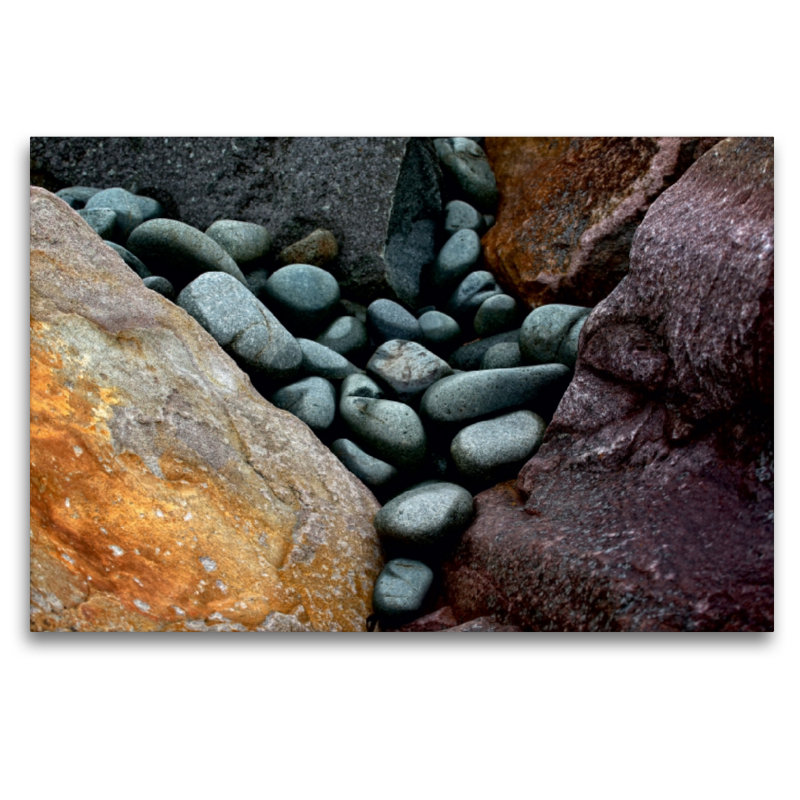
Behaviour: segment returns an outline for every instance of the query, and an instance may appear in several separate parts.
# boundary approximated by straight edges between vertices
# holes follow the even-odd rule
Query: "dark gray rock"
[[[173,286],[166,278],[159,276],[144,277],[143,282],[146,287],[160,294],[170,301],[175,302],[176,294]]]
[[[340,392],[340,411],[341,409],[341,402],[348,397],[364,397],[376,399],[381,399],[385,398],[385,393],[381,387],[373,380],[365,374],[353,374],[345,378],[342,384]]]
[[[460,137],[434,139],[434,145],[443,169],[448,194],[463,198],[483,213],[493,212],[497,204],[498,196],[496,180],[485,153],[477,143],[470,139]]]
[[[143,221],[147,221],[151,219],[162,218],[166,216],[166,211],[159,201],[149,197],[138,195],[134,195],[135,199],[139,206],[143,217]]]
[[[540,416],[529,410],[520,410],[489,420],[470,425],[462,429],[452,440],[450,451],[452,459],[460,473],[467,479],[496,482],[507,476],[514,477],[541,445],[547,425]]]
[[[433,582],[433,571],[423,563],[415,560],[398,558],[388,562],[382,570],[375,583],[372,600],[374,613],[380,617],[392,620],[401,620],[410,619],[418,615]]]
[[[114,235],[116,228],[116,213],[111,209],[106,208],[96,209],[83,209],[76,211],[98,235],[103,239],[107,241]]]
[[[496,221],[495,216],[486,214],[483,217],[486,231],[494,225]]]
[[[465,530],[473,516],[473,497],[465,488],[452,483],[432,481],[413,488],[399,495],[381,508],[375,516],[374,525],[379,537],[394,543],[418,547],[432,547],[450,542]]]
[[[476,313],[474,320],[474,329],[476,334],[482,338],[494,335],[518,328],[520,320],[520,313],[516,300],[508,295],[500,294],[487,298],[481,305]]]
[[[461,200],[453,200],[446,204],[445,209],[444,229],[446,233],[451,234],[463,229],[469,229],[474,231],[479,235],[483,232],[485,225],[484,216],[473,207],[467,203]]]
[[[244,273],[249,272],[260,267],[271,248],[271,238],[267,230],[261,225],[243,221],[226,219],[215,222],[205,230],[206,235],[218,243],[233,259]]]
[[[368,454],[349,439],[338,439],[332,443],[331,450],[342,462],[347,469],[373,490],[391,486],[399,477],[398,471],[389,464]]]
[[[476,271],[469,274],[464,278],[448,301],[444,310],[462,324],[472,323],[475,313],[487,298],[503,293],[492,274],[487,271]]]
[[[388,299],[382,298],[371,303],[367,309],[367,328],[369,336],[377,344],[394,339],[417,340],[421,334],[421,329],[418,321],[411,313],[397,303]]]
[[[290,331],[305,338],[313,338],[328,325],[337,308],[340,297],[339,284],[330,273],[312,265],[300,264],[292,264],[281,268],[271,275],[266,284],[265,292],[267,305]]]
[[[524,407],[535,411],[544,417],[549,417],[555,409],[571,378],[571,370],[559,363],[535,366],[469,372],[445,378],[432,385],[423,396],[420,407],[422,416],[434,423],[460,423],[481,418],[500,411]]]
[[[143,264],[141,260],[131,253],[124,247],[112,241],[105,240],[105,244],[112,248],[135,273],[144,279],[151,276],[150,270]]]
[[[298,338],[297,341],[303,351],[302,369],[305,374],[318,376],[330,380],[341,380],[350,375],[359,374],[360,370],[346,358],[333,350],[312,340]]]
[[[366,325],[354,316],[344,316],[334,320],[317,338],[317,342],[346,357],[360,359],[365,352],[369,345],[369,340]]]
[[[286,386],[273,393],[269,399],[276,407],[286,410],[303,421],[316,433],[321,433],[327,430],[334,421],[336,409],[336,390],[330,382],[321,377],[312,376]]]
[[[440,355],[449,355],[457,345],[461,338],[461,329],[457,322],[450,316],[435,310],[424,313],[418,320],[421,331],[419,342],[432,351]]]
[[[121,187],[116,187],[103,190],[91,196],[86,203],[85,209],[111,208],[116,214],[116,224],[114,232],[109,238],[121,244],[125,244],[132,231],[143,222],[142,211],[136,197]]]
[[[515,330],[482,339],[462,346],[449,357],[448,361],[455,370],[462,370],[466,371],[479,369],[486,352],[493,347],[502,343],[518,343],[520,331]]]
[[[430,288],[432,293],[443,301],[447,300],[475,266],[481,256],[481,245],[479,236],[474,230],[464,229],[453,234],[442,248],[431,271],[430,280]]]
[[[412,403],[424,393],[426,389],[438,380],[454,373],[448,363],[434,354],[418,343],[404,340],[390,340],[379,347],[367,364],[367,372],[389,386],[401,402]]]
[[[345,396],[340,401],[339,408],[342,418],[362,446],[398,468],[410,471],[419,468],[424,462],[427,450],[427,438],[421,420],[414,410],[402,403],[389,400],[355,396]]]
[[[592,309],[584,307],[559,304],[549,304],[532,310],[524,320],[520,334],[519,342],[523,361],[530,364],[561,363],[573,368],[576,362],[578,337],[582,328]]]
[[[146,264],[152,273],[166,277],[179,291],[203,273],[216,271],[230,275],[247,287],[247,281],[232,258],[214,241],[198,230],[184,223],[170,219],[153,219],[139,225],[128,238],[126,247]]]
[[[208,272],[197,278],[179,294],[177,304],[198,321],[244,368],[277,380],[290,379],[296,375],[302,363],[303,353],[299,344],[266,307],[241,283],[231,276],[221,272]]]
[[[284,248],[278,255],[276,259],[277,263],[282,266],[297,263],[309,264],[320,267],[325,267],[338,256],[338,244],[333,233],[323,229],[317,229],[301,240]]]
[[[516,342],[509,342],[496,344],[487,350],[482,359],[480,365],[480,370],[508,368],[514,368],[522,365],[522,361],[519,344]]]
[[[72,186],[59,190],[55,195],[66,200],[68,196],[72,202],[67,201],[71,207],[77,209],[84,208],[87,201],[101,190],[98,188],[82,186]]]

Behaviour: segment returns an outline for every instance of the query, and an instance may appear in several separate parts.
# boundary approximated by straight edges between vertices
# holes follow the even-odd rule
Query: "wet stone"
[[[422,562],[410,559],[394,559],[386,564],[376,581],[373,593],[373,605],[374,613],[381,617],[396,620],[406,620],[418,614],[424,603],[433,581],[433,571]]]
[[[151,276],[150,270],[143,264],[141,260],[131,253],[124,247],[114,242],[106,240],[105,243],[115,251],[131,269],[144,279]]]
[[[248,272],[259,267],[260,263],[268,254],[272,245],[272,240],[267,230],[263,226],[253,223],[235,220],[218,220],[208,227],[204,233],[219,244],[234,260],[243,272]]]
[[[387,384],[401,402],[412,403],[423,394],[428,387],[441,378],[452,374],[452,369],[449,364],[418,343],[404,340],[390,340],[379,347],[367,364],[367,372]]]
[[[170,301],[175,302],[176,296],[174,288],[170,282],[167,279],[160,276],[150,276],[143,279],[144,284],[147,288],[160,294]]]
[[[576,362],[578,337],[581,329],[592,310],[591,308],[559,304],[548,304],[535,309],[528,314],[523,323],[519,341],[523,360],[527,363],[537,364],[554,363],[561,363],[573,368]]]
[[[372,489],[381,489],[392,484],[398,478],[399,474],[397,470],[389,464],[370,455],[349,439],[338,439],[332,443],[331,450],[350,471],[364,483]]]
[[[284,387],[273,393],[269,399],[276,407],[286,410],[303,421],[316,433],[321,433],[328,429],[334,421],[336,409],[336,390],[330,382],[320,377],[313,376],[301,380]]]
[[[421,334],[419,322],[412,314],[396,302],[384,298],[373,301],[367,308],[367,327],[369,336],[377,344],[394,339],[417,340]]]

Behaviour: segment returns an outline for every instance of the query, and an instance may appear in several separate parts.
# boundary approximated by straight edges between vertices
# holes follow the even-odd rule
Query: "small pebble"
[[[373,609],[375,614],[389,619],[404,620],[417,615],[422,607],[433,582],[433,571],[422,562],[410,559],[394,559],[386,564],[377,579],[373,591]]]

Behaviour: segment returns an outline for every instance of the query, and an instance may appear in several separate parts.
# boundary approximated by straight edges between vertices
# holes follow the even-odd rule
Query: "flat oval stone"
[[[435,139],[434,144],[447,180],[457,188],[467,201],[483,212],[490,212],[495,208],[498,198],[496,179],[483,149],[472,140],[464,137],[452,137],[454,138]]]
[[[98,188],[81,186],[73,186],[59,190],[55,195],[66,200],[67,195],[78,205],[73,205],[73,203],[68,201],[71,206],[76,209],[84,208],[89,199],[102,190]]]
[[[413,470],[421,466],[427,453],[427,438],[421,420],[414,410],[402,403],[390,400],[353,396],[342,397],[339,407],[341,416],[362,446],[398,468],[408,470]]]
[[[451,316],[435,310],[431,310],[421,315],[418,320],[421,331],[420,343],[437,354],[449,354],[457,346],[462,334],[460,326]]]
[[[265,295],[269,306],[290,331],[306,338],[313,338],[328,325],[337,308],[340,298],[339,284],[331,274],[315,266],[307,264],[291,264],[275,271],[266,283]]]
[[[474,320],[474,329],[476,334],[481,337],[487,337],[518,328],[520,315],[518,306],[514,298],[504,294],[488,297],[481,305],[476,313]]]
[[[571,367],[575,366],[577,355],[577,339],[583,324],[592,310],[591,308],[559,304],[549,304],[535,309],[528,314],[523,323],[519,341],[523,360],[527,363],[539,364],[550,363],[561,363]]]
[[[87,209],[83,208],[76,211],[98,235],[103,239],[107,241],[113,236],[116,229],[116,213],[111,209],[106,208],[94,209]]]
[[[217,220],[205,230],[206,235],[218,243],[234,260],[243,271],[248,271],[255,268],[258,264],[269,252],[272,245],[272,240],[267,230],[263,226],[253,223],[235,220]]]
[[[446,204],[444,211],[445,215],[444,228],[445,232],[451,234],[463,229],[469,229],[475,231],[478,235],[484,230],[484,216],[473,207],[467,203],[461,200],[453,200]]]
[[[105,243],[114,250],[133,271],[143,279],[150,277],[151,273],[147,267],[134,255],[124,247],[114,242],[106,240]]]
[[[346,377],[341,385],[340,394],[340,414],[341,412],[341,402],[348,397],[366,397],[376,399],[385,399],[385,393],[381,387],[373,380],[365,374],[355,374]]]
[[[85,208],[89,209],[110,208],[116,213],[116,225],[113,236],[107,237],[124,245],[132,231],[144,221],[141,209],[135,195],[120,187],[115,187],[103,190],[91,196],[87,202]]]
[[[394,339],[417,340],[421,333],[419,323],[412,314],[396,302],[382,298],[372,302],[367,308],[367,327],[369,336],[378,345],[386,341]]]
[[[180,291],[200,275],[207,272],[218,272],[228,274],[247,287],[247,281],[233,259],[217,243],[195,228],[176,220],[164,219],[153,219],[139,225],[130,236],[125,247],[143,261],[153,273],[166,277]]]
[[[463,428],[453,439],[450,450],[451,456],[458,470],[465,478],[492,481],[504,474],[517,471],[536,453],[544,437],[547,425],[540,416],[529,410],[520,410],[489,420],[476,423]]]
[[[165,278],[161,276],[150,276],[143,279],[144,284],[147,288],[160,294],[174,303],[176,296],[174,288],[170,282]]]
[[[299,344],[268,309],[241,283],[231,276],[221,272],[209,272],[203,274],[182,290],[176,303],[198,321],[222,346],[248,368],[274,379],[290,379],[296,375],[302,362],[303,354]]]
[[[470,273],[464,278],[448,301],[445,307],[445,312],[451,315],[459,322],[466,320],[473,321],[474,315],[485,300],[492,296],[503,293],[491,272],[481,270]]]
[[[373,592],[373,609],[375,614],[390,619],[404,619],[418,615],[433,582],[433,571],[422,562],[410,559],[394,559],[386,564],[376,580]]]
[[[270,400],[276,407],[286,410],[306,423],[311,429],[317,433],[323,432],[329,428],[334,421],[336,408],[336,391],[332,384],[323,378],[314,376],[306,378],[279,389],[271,395]]]
[[[330,231],[323,229],[317,229],[303,239],[284,248],[278,255],[276,260],[278,264],[285,265],[296,263],[302,263],[323,267],[338,256],[338,246],[335,236]]]
[[[367,364],[367,372],[387,384],[395,393],[400,401],[407,403],[412,402],[424,393],[427,388],[443,377],[454,374],[448,363],[434,354],[418,343],[404,340],[391,340],[381,345],[375,352]]]
[[[454,291],[474,267],[481,255],[481,245],[479,236],[474,230],[464,229],[453,234],[440,251],[431,272],[430,281],[431,290],[444,299],[450,297]]]
[[[317,342],[344,356],[349,357],[354,354],[358,356],[369,344],[369,340],[366,325],[354,316],[344,316],[336,319],[316,338]]]
[[[303,353],[302,369],[308,375],[313,375],[332,380],[341,380],[350,375],[362,373],[359,369],[343,356],[327,347],[312,340],[298,338],[297,341]]]
[[[472,420],[500,411],[517,407],[527,407],[546,417],[554,410],[567,387],[573,373],[565,366],[558,363],[535,366],[467,372],[442,379],[430,387],[423,396],[420,407],[422,415],[433,422],[454,423]]]
[[[519,344],[516,342],[507,342],[494,345],[488,349],[484,355],[480,365],[480,370],[508,368],[513,368],[521,366],[522,362]]]
[[[166,212],[160,202],[152,198],[139,195],[134,195],[135,199],[139,206],[143,217],[143,221],[147,221],[151,219],[161,218],[166,216]]]
[[[377,489],[390,485],[399,475],[398,471],[389,464],[368,454],[349,439],[338,439],[331,444],[331,451],[342,461],[343,465],[370,488]]]
[[[518,342],[520,330],[515,330],[489,337],[464,345],[458,349],[449,357],[448,361],[455,370],[475,370],[479,369],[483,358],[488,350],[498,344],[512,342]]]
[[[381,508],[375,516],[374,525],[380,537],[402,544],[426,547],[444,543],[461,534],[469,524],[473,515],[473,497],[465,488],[452,483],[434,481],[413,488],[397,496]]]

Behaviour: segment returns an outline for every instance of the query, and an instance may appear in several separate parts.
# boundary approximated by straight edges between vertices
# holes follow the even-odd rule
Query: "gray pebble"
[[[342,400],[349,397],[364,397],[376,399],[385,399],[385,393],[381,387],[373,380],[365,374],[354,374],[346,377],[341,385],[340,394],[340,409]]]
[[[508,368],[513,368],[521,366],[522,362],[519,344],[516,342],[508,342],[494,345],[486,351],[480,364],[480,370]]]
[[[535,309],[528,314],[523,323],[519,341],[523,360],[527,363],[539,364],[552,363],[561,363],[573,368],[576,364],[578,335],[586,319],[591,312],[591,308],[559,304],[550,304]]]
[[[266,283],[265,298],[269,306],[290,331],[306,338],[314,338],[328,325],[337,309],[340,298],[339,284],[331,274],[320,268],[309,264],[292,264],[276,270]]]
[[[453,368],[467,371],[479,369],[485,353],[494,346],[501,343],[518,342],[520,330],[515,330],[482,339],[462,346],[449,357],[448,361]]]
[[[116,214],[116,224],[113,236],[107,237],[121,244],[125,244],[132,231],[143,222],[143,215],[136,197],[131,193],[120,187],[116,187],[98,192],[90,197],[86,204],[85,209],[111,208]]]
[[[495,295],[503,294],[493,275],[487,271],[476,271],[467,275],[461,282],[448,301],[444,311],[461,323],[467,320],[471,323],[477,311],[486,299]]]
[[[373,301],[367,308],[367,327],[369,335],[376,344],[381,344],[386,341],[394,339],[417,340],[421,334],[419,322],[412,314],[396,302],[384,298]]]
[[[434,310],[422,314],[418,320],[422,333],[419,341],[433,352],[442,355],[449,355],[457,345],[462,335],[461,329],[457,322],[450,316],[441,312]]]
[[[439,156],[446,179],[464,199],[484,213],[493,211],[497,203],[498,195],[495,176],[482,148],[472,140],[462,137],[434,139],[434,145]]]
[[[166,212],[160,202],[152,198],[135,194],[135,199],[139,206],[143,217],[143,221],[147,221],[151,219],[162,218],[166,216]]]
[[[131,269],[139,275],[142,279],[150,277],[151,273],[147,267],[143,264],[141,260],[131,253],[125,248],[114,242],[106,240],[105,243],[115,251]]]
[[[265,297],[266,285],[269,278],[269,270],[261,268],[248,273],[246,277],[248,285],[252,292],[263,302]]]
[[[477,233],[473,230],[465,229],[457,232],[446,242],[439,253],[431,271],[430,282],[430,289],[438,296],[445,298],[449,297],[475,266],[481,254],[481,244]]]
[[[144,284],[147,288],[160,294],[174,303],[176,296],[173,285],[166,279],[160,276],[151,276],[143,279]]]
[[[421,396],[430,385],[453,372],[449,364],[418,343],[404,340],[391,340],[381,345],[375,352],[367,364],[367,372],[387,384],[394,392],[401,402],[409,403]]]
[[[302,369],[305,374],[317,376],[331,380],[340,380],[352,375],[362,372],[346,358],[333,350],[312,340],[298,338],[297,341],[303,353]]]
[[[496,220],[494,216],[485,213],[483,217],[484,221],[485,229],[487,230],[494,226]]]
[[[473,207],[467,203],[461,200],[453,200],[445,205],[445,215],[444,228],[446,233],[451,234],[463,229],[469,229],[474,231],[480,235],[485,227],[484,216]]]
[[[98,235],[103,239],[107,241],[113,236],[116,229],[116,213],[111,209],[106,208],[96,209],[83,209],[76,211]]]
[[[393,619],[404,619],[416,615],[423,606],[427,594],[433,582],[433,571],[422,562],[410,559],[394,559],[386,564],[377,579],[374,587],[372,600],[374,613],[382,617]]]
[[[328,429],[334,421],[336,409],[336,390],[330,382],[321,377],[312,376],[301,380],[279,389],[271,395],[270,400],[277,407],[288,411],[303,421],[316,433],[321,433]]]
[[[272,245],[272,240],[267,230],[263,226],[248,222],[233,220],[217,220],[204,232],[222,247],[234,260],[241,269],[245,272],[255,269],[269,252]]]
[[[481,305],[476,313],[474,320],[474,329],[476,334],[481,337],[487,337],[518,328],[520,315],[516,301],[508,295],[501,294],[489,297]]]
[[[99,188],[80,186],[73,186],[62,189],[56,192],[56,196],[66,200],[68,196],[72,202],[68,201],[71,206],[76,209],[84,208],[89,199],[94,195],[101,191]]]
[[[346,357],[356,357],[368,347],[369,342],[366,325],[354,316],[343,316],[333,321],[317,338],[317,342]]]
[[[353,442],[347,439],[338,439],[331,444],[331,451],[341,460],[345,467],[349,470],[364,483],[372,489],[379,489],[389,485],[398,478],[399,474],[397,470],[389,464],[368,454]]]

